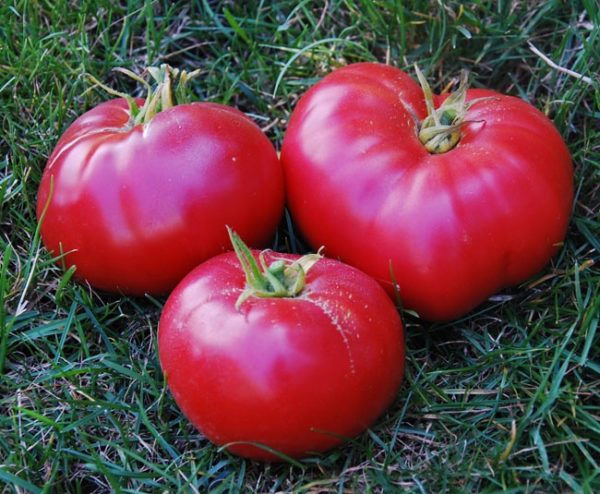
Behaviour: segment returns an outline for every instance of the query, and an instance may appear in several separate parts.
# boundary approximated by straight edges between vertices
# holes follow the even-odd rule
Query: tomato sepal
[[[466,103],[467,91],[469,87],[467,71],[462,71],[459,85],[457,89],[447,97],[439,107],[435,108],[432,91],[425,77],[417,65],[415,64],[416,74],[422,89],[428,114],[418,125],[418,136],[420,141],[431,154],[439,154],[447,152],[456,146],[461,138],[461,129],[466,124],[475,122],[471,120],[465,120],[467,112],[475,103],[489,99],[498,99],[493,97],[476,98]]]
[[[167,64],[162,64],[158,67],[147,67],[144,72],[150,75],[155,83],[154,87],[141,76],[130,70],[119,66],[113,70],[124,74],[146,87],[147,95],[141,108],[132,96],[111,88],[91,75],[87,75],[92,83],[111,95],[125,99],[129,107],[130,120],[126,126],[131,128],[141,124],[147,124],[160,112],[181,104],[185,104],[190,102],[188,83],[200,74],[200,68],[190,72],[172,67]]]
[[[303,290],[307,273],[322,256],[320,253],[307,254],[294,261],[279,259],[267,265],[262,251],[259,255],[259,264],[257,262],[251,251],[238,234],[227,225],[227,229],[233,247],[245,275],[247,287],[238,298],[235,305],[238,311],[245,300],[253,296],[264,298],[276,298],[295,297]]]

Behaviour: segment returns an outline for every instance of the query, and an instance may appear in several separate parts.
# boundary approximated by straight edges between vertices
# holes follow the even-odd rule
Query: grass
[[[600,316],[600,80],[600,9],[595,1],[474,2],[359,0],[248,2],[61,2],[12,0],[0,6],[0,348],[0,492],[400,492],[600,492],[600,346],[597,335]],[[407,315],[408,375],[396,402],[372,429],[339,449],[292,464],[260,464],[233,457],[207,443],[184,419],[165,388],[156,353],[156,326],[164,299],[134,299],[107,295],[71,281],[42,249],[36,229],[35,198],[41,172],[59,135],[75,117],[107,97],[90,89],[84,73],[91,73],[119,90],[134,91],[134,84],[110,70],[120,65],[135,70],[163,61],[204,72],[193,86],[200,98],[235,105],[253,117],[279,148],[290,112],[304,90],[338,65],[367,60],[388,62],[410,71],[416,61],[442,89],[463,67],[472,70],[473,83],[523,97],[551,116],[568,144],[575,164],[576,199],[568,236],[562,251],[538,277],[502,293],[463,319],[444,325],[431,325]],[[277,244],[302,250],[291,224],[283,222]],[[557,65],[591,79],[587,81],[550,66],[527,44],[531,43]]]

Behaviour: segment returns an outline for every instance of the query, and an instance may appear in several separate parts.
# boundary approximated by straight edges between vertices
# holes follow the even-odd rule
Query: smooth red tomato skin
[[[174,290],[167,301],[160,319],[158,341],[161,365],[176,402],[192,423],[217,445],[233,444],[227,449],[233,453],[255,459],[274,460],[277,456],[249,443],[260,443],[292,457],[300,457],[315,451],[324,451],[357,434],[371,425],[395,397],[403,375],[404,361],[403,331],[399,315],[382,288],[372,279],[355,269],[330,259],[321,259],[309,271],[305,288],[297,298],[248,298],[237,311],[234,304],[245,286],[245,278],[234,253],[226,253],[209,260],[190,273]],[[268,263],[276,258],[297,259],[295,255],[271,253],[267,255]]]
[[[442,154],[429,154],[418,140],[414,116],[424,119],[426,110],[421,89],[409,76],[394,67],[362,62],[333,72],[303,95],[291,117],[281,152],[288,204],[294,219],[313,247],[324,245],[328,256],[337,257],[379,280],[392,293],[392,269],[405,307],[416,310],[424,319],[442,321],[460,317],[500,290],[523,281],[537,273],[557,251],[566,233],[573,197],[573,169],[567,148],[551,121],[533,107],[520,99],[485,90],[469,90],[466,98],[492,97],[474,104],[467,115],[460,142],[454,149]],[[445,98],[439,95],[436,105]]]
[[[268,139],[252,121],[235,109],[212,103],[195,103],[176,106],[157,114],[149,124],[128,128],[129,112],[125,100],[117,99],[99,105],[77,119],[61,137],[45,168],[38,194],[37,212],[40,219],[47,205],[41,228],[41,234],[46,247],[56,255],[67,253],[63,260],[66,266],[77,265],[76,276],[101,289],[135,295],[166,293],[197,264],[229,248],[229,241],[225,225],[235,228],[246,242],[254,246],[266,245],[274,232],[283,210],[283,176],[275,151]]]

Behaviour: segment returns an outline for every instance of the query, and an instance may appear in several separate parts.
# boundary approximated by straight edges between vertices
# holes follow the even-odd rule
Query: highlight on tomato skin
[[[242,261],[232,252],[221,254],[200,265],[181,281],[168,298],[159,322],[158,345],[161,366],[174,399],[187,418],[214,444],[240,456],[269,461],[303,457],[335,447],[370,427],[395,399],[403,376],[404,364],[403,328],[398,312],[378,283],[359,271],[332,259],[304,259],[296,255],[248,250],[242,253]],[[286,294],[280,287],[295,291],[294,295]],[[298,277],[304,279],[298,291]]]
[[[273,145],[253,121],[237,109],[214,103],[187,101],[180,83],[190,80],[190,74],[162,66],[154,75],[163,82],[144,99],[134,99],[119,93],[117,98],[101,103],[76,119],[60,138],[45,168],[38,193],[37,212],[44,244],[66,269],[76,265],[75,277],[99,289],[133,295],[167,293],[197,264],[228,249],[229,245],[225,224],[233,225],[248,244],[262,248],[272,239],[283,212],[284,196],[282,170]],[[165,96],[168,81],[174,85]]]
[[[294,223],[313,248],[324,246],[328,254],[354,266],[378,280],[392,297],[399,293],[404,307],[433,322],[458,319],[503,289],[524,282],[544,268],[559,249],[565,237],[573,204],[573,168],[567,147],[551,121],[541,112],[521,99],[485,89],[467,89],[465,77],[455,94],[435,96],[420,76],[423,88],[404,72],[388,65],[360,62],[335,70],[303,94],[293,110],[282,146],[281,159],[284,170],[287,204]]]

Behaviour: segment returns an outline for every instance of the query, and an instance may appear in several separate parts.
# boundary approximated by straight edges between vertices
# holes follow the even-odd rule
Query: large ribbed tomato
[[[520,99],[488,90],[465,90],[454,96],[433,96],[429,113],[423,91],[405,72],[382,64],[360,63],[336,70],[304,94],[291,116],[281,154],[289,206],[295,220],[313,247],[325,245],[327,255],[337,257],[378,279],[392,292],[395,278],[404,306],[431,320],[445,320],[461,316],[503,288],[524,281],[541,269],[558,250],[565,235],[573,199],[573,169],[567,148],[551,121],[535,108]]]
[[[144,120],[136,117],[125,99],[116,99],[100,104],[77,119],[61,137],[45,168],[38,194],[38,217],[42,217],[41,234],[46,247],[56,255],[66,253],[60,262],[68,266],[76,265],[76,276],[101,289],[131,294],[162,293],[171,289],[196,265],[226,249],[229,244],[225,224],[233,226],[247,242],[254,246],[265,245],[273,235],[283,210],[283,176],[274,147],[256,124],[237,109],[213,103],[165,104],[169,82],[177,75],[170,69],[171,80],[164,81],[148,107],[141,107],[145,100],[137,100],[136,109],[147,111]]]
[[[161,365],[174,398],[186,416],[212,441],[239,455],[269,460],[278,458],[268,448],[295,457],[330,448],[370,426],[394,399],[403,375],[404,347],[400,316],[379,283],[357,270],[332,259],[319,259],[309,268],[298,256],[267,251],[262,254],[271,282],[265,275],[256,275],[259,267],[250,268],[250,283],[236,255],[231,252],[210,259],[191,272],[171,293],[160,318],[158,341]],[[247,255],[258,259],[258,252]]]

